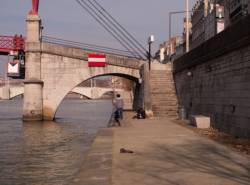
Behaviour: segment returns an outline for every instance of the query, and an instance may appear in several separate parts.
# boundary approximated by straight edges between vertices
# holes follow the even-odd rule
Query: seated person
[[[139,108],[137,111],[137,114],[132,118],[136,119],[134,118],[141,119],[145,119],[146,118],[146,114],[144,109],[143,108]]]

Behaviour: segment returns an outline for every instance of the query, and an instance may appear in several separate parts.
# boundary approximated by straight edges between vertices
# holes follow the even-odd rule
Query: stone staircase
[[[177,108],[178,104],[177,99],[175,87],[172,73],[171,66],[170,64],[158,64],[154,66],[152,66],[152,70],[150,72],[150,80],[151,92],[152,106],[152,110],[154,114],[154,116],[158,117],[162,117],[177,118]]]

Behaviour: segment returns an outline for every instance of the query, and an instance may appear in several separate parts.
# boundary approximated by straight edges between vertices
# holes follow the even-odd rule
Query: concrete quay
[[[102,130],[90,150],[79,176],[75,181],[77,185],[134,185],[153,185],[151,184],[163,185],[250,185],[250,158],[231,150],[231,149],[206,138],[199,136],[191,130],[176,124],[172,121],[165,118],[158,118],[142,120],[131,119],[132,115],[128,113],[122,123],[122,127],[118,127]],[[120,153],[121,148],[131,150],[135,153]]]

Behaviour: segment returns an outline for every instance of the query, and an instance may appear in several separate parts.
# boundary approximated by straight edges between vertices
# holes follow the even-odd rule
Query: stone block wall
[[[145,75],[147,75],[147,70],[145,68],[149,67],[146,64],[142,66],[140,70],[140,74],[142,79],[144,79],[142,82],[137,81],[134,86],[134,90],[133,88],[134,93],[133,106],[133,110],[135,110],[135,111],[139,109],[140,108],[145,108],[144,105],[144,101],[145,93],[144,89],[148,86],[146,85],[144,80],[145,80]]]
[[[250,138],[250,38],[250,29],[249,27],[250,17],[248,17],[236,25],[223,32],[216,37],[210,40],[206,43],[174,62],[175,80],[178,97],[179,105],[185,107],[189,115],[194,114],[199,114],[209,116],[211,116],[212,126],[220,130],[221,131],[229,133],[237,137],[245,137]],[[234,32],[238,30],[240,25],[244,25],[241,32]],[[223,40],[224,45],[218,48]],[[235,38],[230,37],[231,35]]]

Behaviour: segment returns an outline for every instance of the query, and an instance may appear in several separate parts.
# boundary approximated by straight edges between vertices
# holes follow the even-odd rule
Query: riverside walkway
[[[159,185],[250,185],[250,159],[224,146],[206,138],[199,136],[191,130],[176,124],[173,121],[165,119],[148,119],[144,120],[128,119],[132,115],[127,115],[127,119],[123,120],[123,126],[109,129],[104,129],[96,139],[86,159],[85,164],[77,180],[77,184],[100,185]],[[131,150],[135,153],[120,153],[121,148]]]

